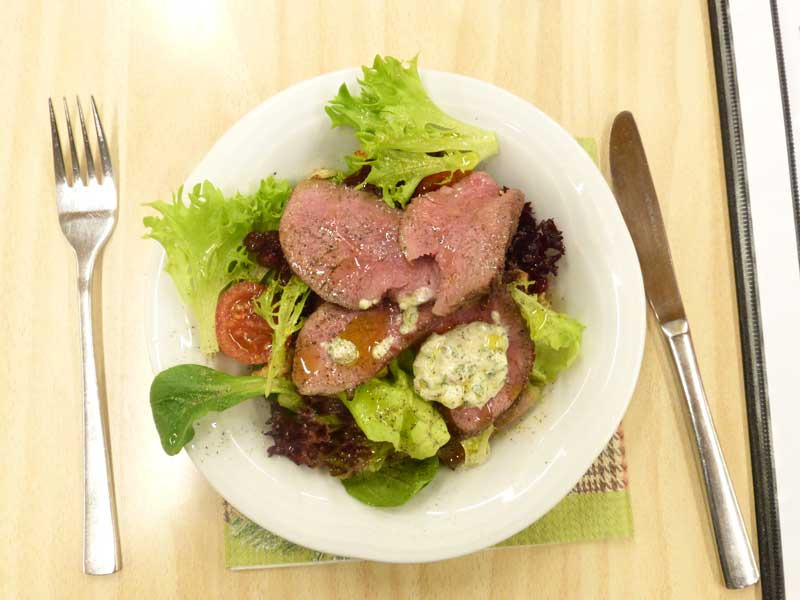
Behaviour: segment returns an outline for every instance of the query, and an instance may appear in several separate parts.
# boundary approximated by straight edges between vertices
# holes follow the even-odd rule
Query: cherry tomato
[[[255,312],[253,303],[264,291],[264,286],[256,282],[240,282],[232,286],[221,295],[217,304],[215,320],[217,341],[222,352],[240,362],[247,364],[258,364],[267,362],[271,354],[273,332],[265,320]]]

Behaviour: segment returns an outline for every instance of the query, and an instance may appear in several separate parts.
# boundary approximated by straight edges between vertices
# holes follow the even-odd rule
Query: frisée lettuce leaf
[[[365,166],[370,168],[362,185],[373,184],[382,190],[384,200],[390,205],[404,207],[423,178],[436,173],[473,170],[481,160],[498,153],[498,143],[495,133],[460,121],[446,114],[431,100],[423,86],[417,68],[417,58],[404,62],[395,58],[376,56],[371,67],[363,66],[363,79],[359,80],[361,96],[353,96],[345,83],[325,108],[334,126],[352,126],[361,145],[360,150],[346,158],[347,164],[354,172]]]
[[[280,404],[290,409],[299,405],[301,399],[288,375],[290,368],[287,350],[287,343],[293,334],[299,331],[305,322],[302,313],[310,292],[309,287],[298,276],[292,275],[288,282],[284,283],[277,278],[271,280],[262,295],[258,297],[254,303],[254,311],[264,318],[273,332],[272,346],[270,358],[262,373],[265,377],[265,395],[276,393]]]
[[[206,355],[218,351],[215,327],[215,311],[219,294],[228,286],[239,281],[261,279],[267,270],[251,259],[243,245],[243,238],[251,231],[276,230],[292,190],[289,181],[270,178],[261,181],[255,193],[248,195],[237,194],[228,198],[209,181],[195,185],[188,194],[188,203],[184,202],[181,189],[173,195],[172,202],[159,201],[148,204],[161,215],[144,217],[144,224],[149,230],[145,237],[157,240],[166,252],[165,270],[169,273],[184,303],[191,311],[198,325],[200,348]]]

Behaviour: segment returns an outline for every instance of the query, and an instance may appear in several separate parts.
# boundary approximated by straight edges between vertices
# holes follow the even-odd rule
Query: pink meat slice
[[[374,376],[402,351],[428,336],[432,332],[443,333],[459,324],[490,319],[486,307],[478,303],[473,303],[446,317],[438,317],[432,313],[432,302],[418,307],[418,317],[414,330],[405,334],[401,333],[402,313],[396,304],[385,302],[380,305],[364,311],[354,311],[326,302],[309,316],[297,337],[291,378],[302,395],[334,395],[340,392],[350,390]],[[356,345],[359,357],[354,363],[345,365],[334,362],[324,345],[338,336],[351,341]],[[378,360],[371,351],[374,346],[387,338],[393,338],[387,350]]]
[[[401,211],[389,207],[372,194],[322,180],[306,180],[297,185],[282,216],[279,232],[281,247],[293,271],[323,299],[350,309],[363,308],[363,301],[375,304],[391,291],[393,299],[413,293],[420,287],[428,287],[435,293],[439,277],[438,267],[430,257],[411,262],[406,259],[400,249],[398,238]]]
[[[419,308],[416,330],[405,335],[400,332],[402,313],[396,304],[384,303],[364,311],[353,311],[331,303],[325,303],[309,316],[297,337],[293,361],[292,378],[299,392],[304,395],[333,395],[353,388],[374,376],[404,349],[428,334],[436,318],[432,313],[430,304]],[[359,353],[358,359],[352,364],[346,365],[334,363],[324,345],[338,336],[353,342]],[[390,336],[394,339],[382,358],[375,358],[371,348]]]
[[[415,199],[403,213],[400,223],[400,244],[407,259],[413,261],[425,256],[433,256],[442,274],[432,312],[437,315],[448,315],[466,301],[486,293],[494,279],[502,270],[508,245],[516,229],[525,200],[523,193],[515,189],[504,191],[486,172],[475,172],[451,186],[446,186]]]
[[[365,311],[351,311],[329,303],[324,304],[308,318],[297,339],[293,364],[292,379],[302,395],[331,395],[352,389],[375,375],[404,349],[422,340],[432,332],[443,333],[460,324],[477,321],[494,322],[492,313],[496,312],[500,322],[508,330],[509,346],[507,351],[508,373],[505,385],[483,408],[468,407],[451,410],[440,407],[452,432],[460,438],[477,434],[510,407],[523,388],[533,363],[534,350],[526,326],[515,304],[506,291],[496,290],[486,301],[472,303],[445,317],[434,316],[430,303],[419,308],[419,315],[416,330],[403,336],[399,330],[403,315],[395,304],[385,303]],[[334,362],[323,345],[338,336],[354,341],[359,351],[359,357],[352,365],[342,365]],[[394,339],[385,355],[376,360],[370,351],[372,346],[390,336]]]
[[[526,384],[514,403],[494,421],[495,431],[503,431],[508,429],[516,424],[534,407],[541,397],[541,393],[538,388]]]

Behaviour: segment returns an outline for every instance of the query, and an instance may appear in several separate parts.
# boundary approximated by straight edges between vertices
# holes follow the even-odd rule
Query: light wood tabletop
[[[683,406],[665,348],[651,317],[640,380],[624,421],[635,534],[630,540],[494,550],[431,565],[355,563],[243,572],[230,572],[223,567],[222,501],[184,455],[169,458],[161,450],[151,419],[147,393],[153,374],[147,357],[144,318],[149,291],[150,241],[143,241],[143,202],[168,197],[221,134],[252,107],[291,84],[322,73],[367,62],[378,52],[407,58],[419,52],[422,65],[488,80],[534,103],[575,135],[597,138],[606,175],[609,126],[618,110],[631,109],[637,118],[661,201],[677,272],[721,442],[752,539],[755,530],[731,248],[706,0],[486,2],[291,2],[175,0],[56,2],[5,0],[0,5],[0,71],[2,75],[0,157],[0,257],[4,282],[0,286],[0,395],[5,428],[0,440],[0,597],[7,598],[534,598],[755,598],[757,588],[732,593],[723,587]],[[92,578],[81,574],[82,512],[81,382],[75,262],[56,219],[47,97],[91,93],[96,97],[113,148],[120,189],[119,223],[102,260],[102,326],[112,445],[123,553],[123,570],[112,576]]]

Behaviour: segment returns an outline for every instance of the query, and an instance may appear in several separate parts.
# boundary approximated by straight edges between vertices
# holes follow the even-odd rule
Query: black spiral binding
[[[776,490],[768,390],[764,359],[757,273],[753,247],[750,204],[748,190],[733,42],[730,24],[729,4],[727,0],[708,0],[709,16],[714,57],[717,91],[720,118],[738,303],[739,321],[754,492],[761,577],[762,597],[769,600],[785,600],[785,595],[779,514]],[[800,206],[795,202],[795,214],[800,227]],[[776,14],[773,7],[773,28],[777,27]],[[776,31],[776,47],[780,35]],[[782,68],[782,56],[778,56],[779,63]]]

